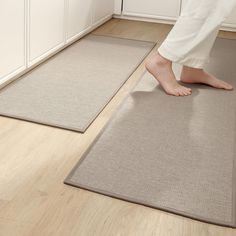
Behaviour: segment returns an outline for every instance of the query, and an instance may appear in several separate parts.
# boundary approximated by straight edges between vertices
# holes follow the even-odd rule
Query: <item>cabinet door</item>
[[[108,16],[109,16],[113,15],[114,11],[114,0],[94,0],[94,10],[93,23],[95,23],[99,21]]]
[[[67,39],[68,41],[74,37],[78,35],[92,24],[93,4],[93,0],[85,0],[87,1],[81,0],[67,0]]]
[[[25,69],[25,0],[7,0],[1,1],[0,14],[0,83],[15,75],[21,70]]]
[[[117,14],[121,14],[122,2],[122,0],[113,0],[115,1],[114,4],[114,13]]]
[[[29,0],[29,52],[29,63],[30,65],[35,63],[62,46],[63,46],[64,42],[65,18],[65,7],[64,0]]]
[[[176,19],[179,15],[180,10],[181,0],[145,0],[147,1],[141,0],[124,0],[124,14],[133,15],[138,15],[148,17],[163,19]]]

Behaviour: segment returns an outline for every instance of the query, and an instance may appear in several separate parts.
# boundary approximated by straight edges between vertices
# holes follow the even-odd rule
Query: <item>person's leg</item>
[[[206,83],[215,87],[228,89],[232,89],[232,87],[226,83],[216,79],[216,78],[208,74],[202,69],[205,62],[209,60],[209,55],[218,33],[220,26],[230,13],[236,4],[236,0],[198,0],[200,1],[192,0],[188,0],[187,4],[182,12],[180,17],[162,45],[158,49],[158,53],[154,55],[146,64],[147,70],[157,78],[167,93],[173,95],[185,95],[186,91],[188,96],[191,92],[191,91],[180,85],[176,82],[174,74],[172,70],[172,62],[176,62],[184,65],[181,77],[181,81],[188,83],[195,83],[199,82]]]

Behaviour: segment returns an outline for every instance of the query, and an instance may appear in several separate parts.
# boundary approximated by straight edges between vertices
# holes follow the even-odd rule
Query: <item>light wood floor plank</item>
[[[118,19],[111,19],[109,22],[95,30],[93,33],[97,35],[103,35],[114,36],[124,38],[135,39],[154,42],[161,42],[166,36],[173,26],[172,25],[153,23],[128,20]]]
[[[28,236],[30,235],[30,231],[33,226],[29,224],[16,221],[15,221],[8,219],[0,218],[0,235],[3,236]]]

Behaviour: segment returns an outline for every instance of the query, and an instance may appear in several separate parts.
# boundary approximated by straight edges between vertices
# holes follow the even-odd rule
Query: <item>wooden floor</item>
[[[109,119],[117,107],[137,82],[144,69],[143,63],[135,72],[114,98],[84,134],[64,130],[12,119],[0,117],[0,236],[94,236],[134,236],[203,236],[207,235],[216,236],[229,236],[236,235],[236,230],[207,224],[165,212],[134,204],[64,185],[63,180],[74,166],[99,132]],[[150,23],[114,19],[98,29],[94,33],[114,36],[157,41],[159,45],[172,26]],[[236,33],[221,32],[219,36],[224,37],[236,38]]]

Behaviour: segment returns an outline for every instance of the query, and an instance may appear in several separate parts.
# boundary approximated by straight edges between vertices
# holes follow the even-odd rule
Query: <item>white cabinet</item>
[[[94,23],[98,22],[103,19],[110,16],[114,13],[114,0],[93,0],[94,9],[93,22]]]
[[[236,7],[228,18],[225,23],[226,24],[232,27],[236,27]]]
[[[14,76],[16,74],[25,69],[25,25],[25,0],[7,0],[1,1],[0,12],[0,82],[3,82],[9,78]]]
[[[87,1],[81,0],[67,0],[67,37],[66,35],[67,41],[73,40],[76,37],[82,32],[86,29],[91,26],[92,22],[93,10],[93,0],[85,0]]]
[[[51,53],[64,45],[65,37],[64,38],[65,26],[65,0],[29,0],[29,5],[28,9],[29,11],[28,16],[29,14],[28,21],[28,32],[29,36],[28,41],[28,49],[29,55],[28,53],[29,66],[39,61]]]
[[[123,11],[124,15],[133,15],[162,19],[176,19],[179,15],[181,3],[181,0],[130,0],[124,0],[124,7]]]
[[[27,72],[28,70],[56,52],[65,47],[75,40],[88,33],[93,29],[103,23],[111,17],[114,12],[114,0],[30,0],[4,0],[0,2],[0,85],[5,82],[17,77],[22,73]]]
[[[85,0],[87,1],[81,0],[66,0],[66,14],[67,18],[66,22],[66,42],[69,43],[75,40],[76,39],[86,31],[87,31],[96,25],[100,23],[105,19],[109,17],[111,17],[114,12],[114,0]]]
[[[131,18],[140,17],[144,19],[146,18],[150,21],[151,19],[164,21],[170,21],[174,23],[178,18],[181,12],[185,5],[188,0],[123,0],[123,16]],[[236,31],[236,10],[235,8],[233,12],[229,17],[229,18],[225,21],[223,25],[225,30],[231,30]],[[115,13],[119,14],[119,8],[116,4],[121,4],[119,0],[115,0],[116,5],[115,6]],[[182,5],[182,9],[181,8]]]
[[[112,15],[114,10],[114,0],[49,0],[29,0],[29,56],[29,65],[31,66],[51,54],[65,45],[77,39],[91,28],[93,24],[95,24],[106,17]]]
[[[122,0],[114,0],[114,13],[117,14],[121,14],[122,6]]]

